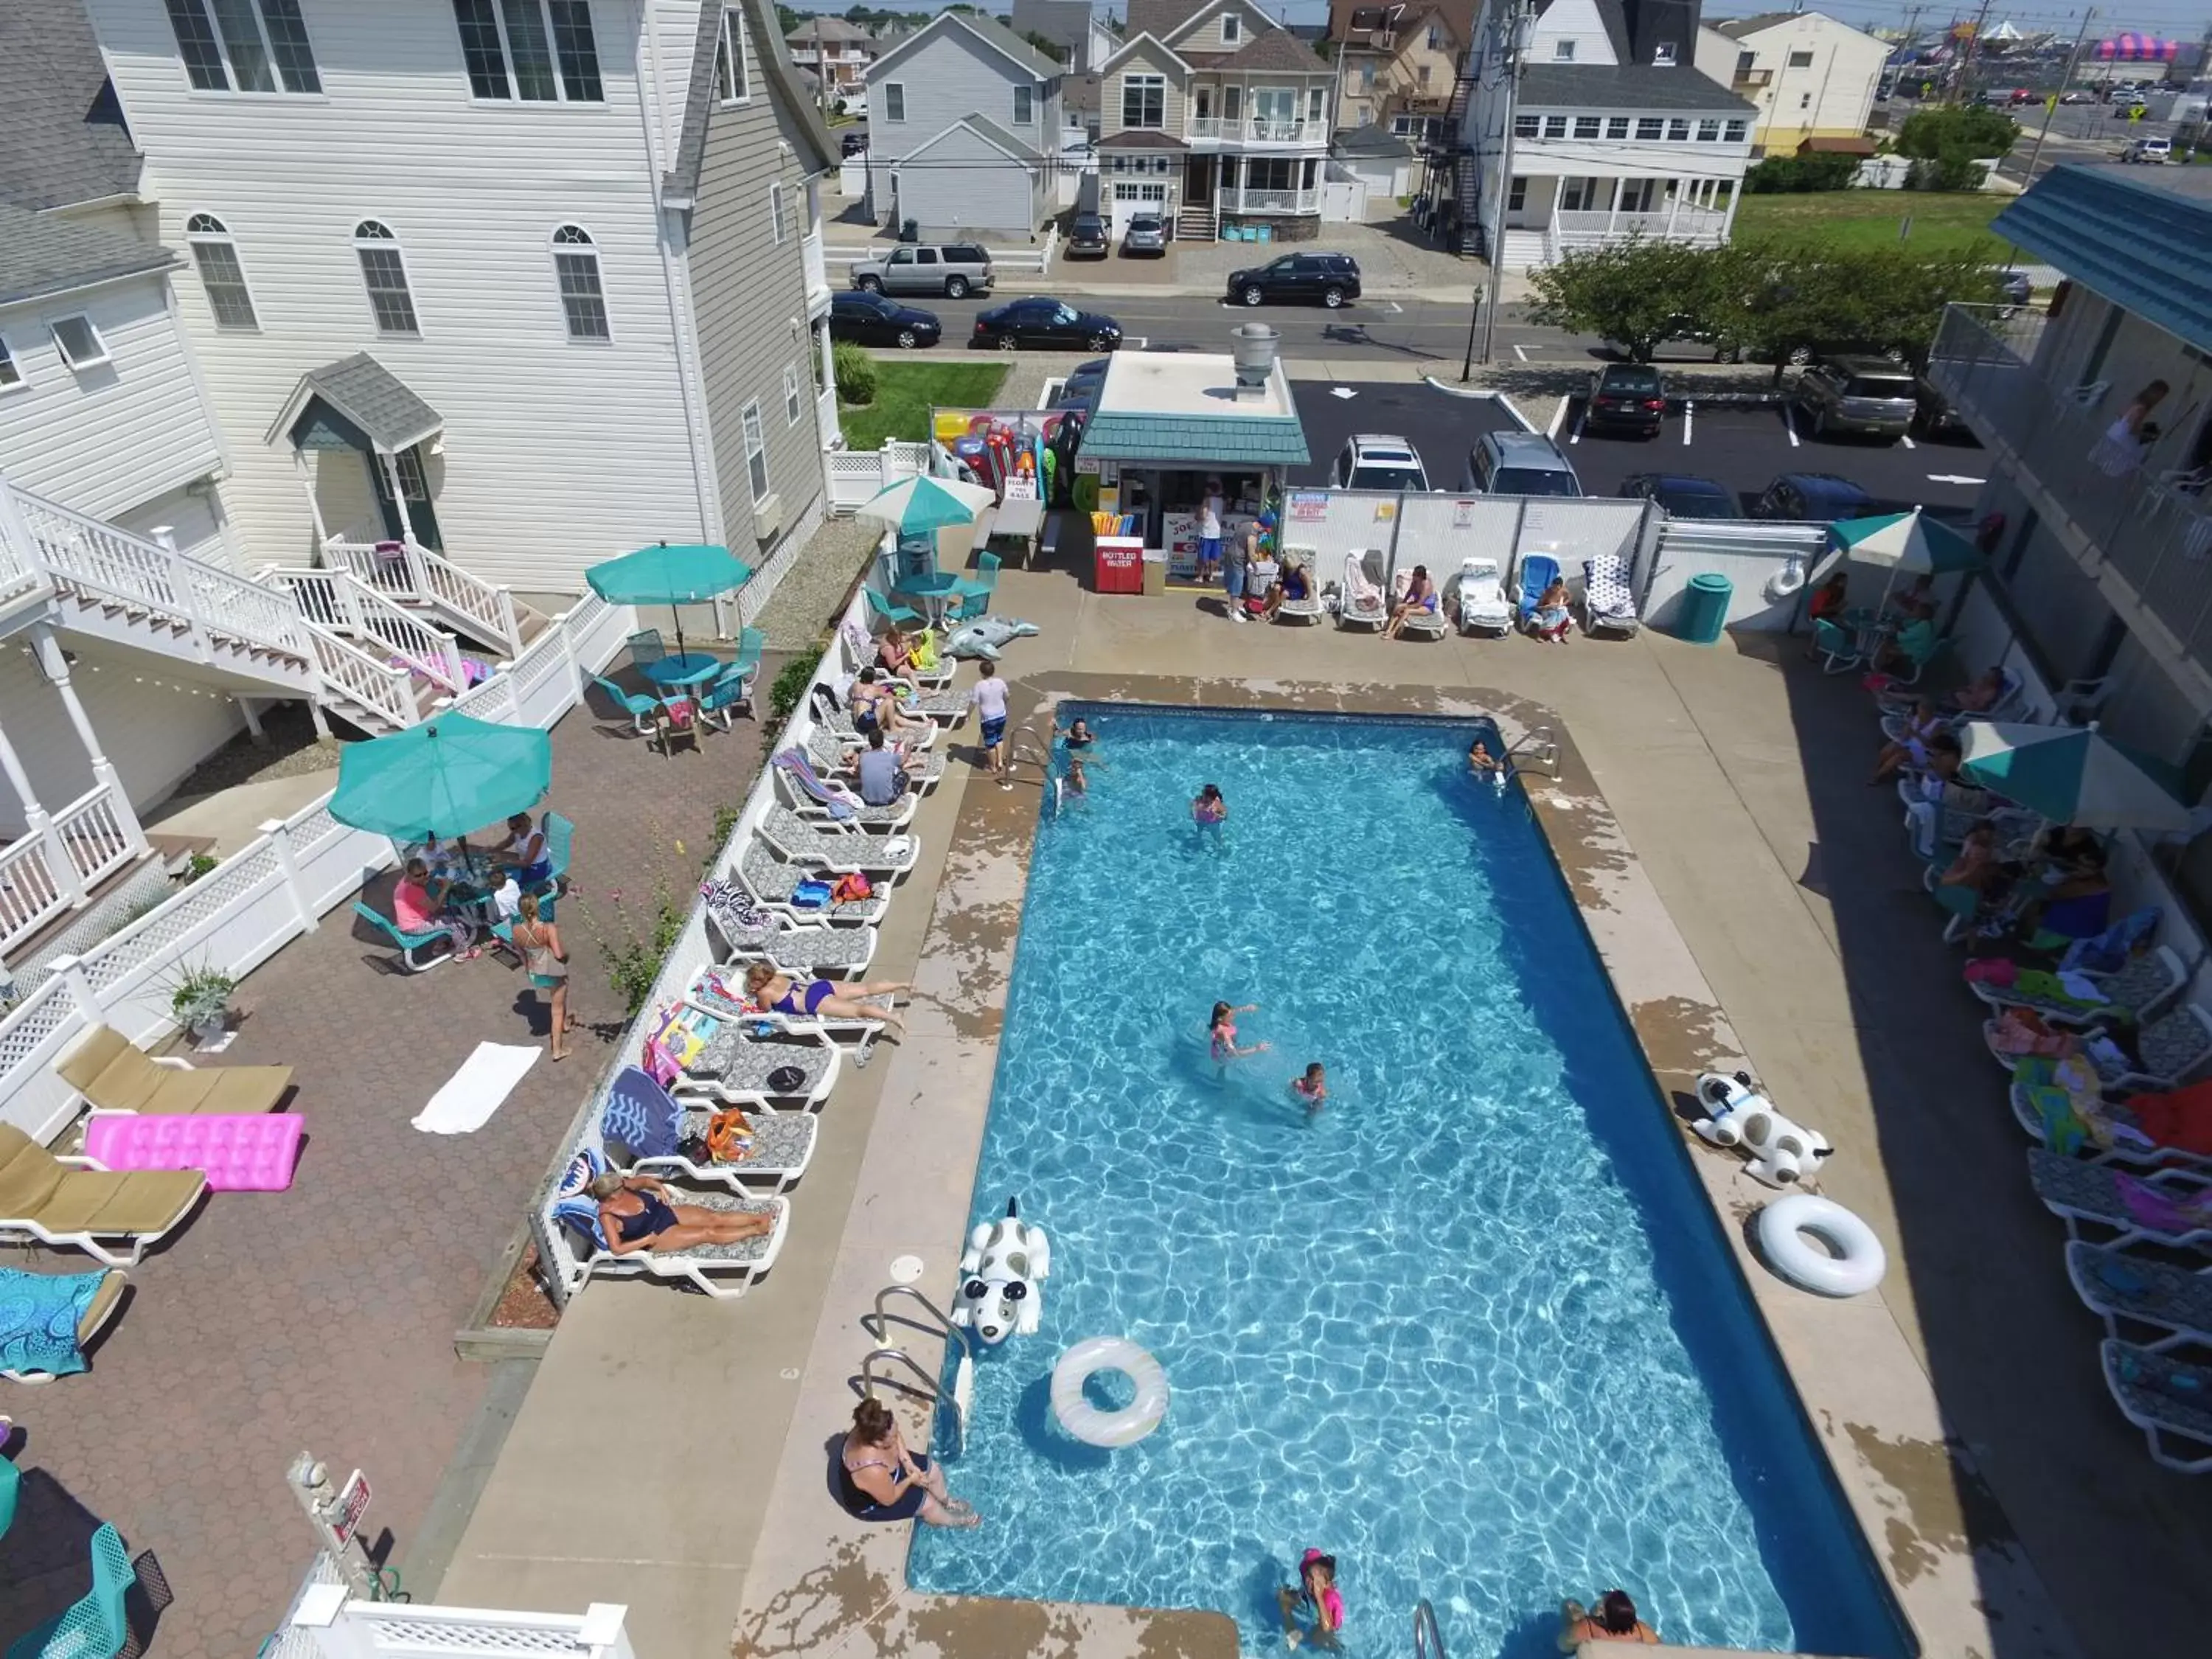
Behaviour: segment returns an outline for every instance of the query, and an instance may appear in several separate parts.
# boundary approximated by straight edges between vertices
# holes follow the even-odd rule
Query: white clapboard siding
[[[88,0],[133,134],[149,160],[145,193],[159,201],[161,240],[181,249],[191,215],[214,214],[231,233],[254,300],[258,331],[217,330],[194,274],[178,277],[179,304],[230,450],[234,475],[225,496],[246,562],[294,556],[313,529],[305,490],[287,444],[264,439],[302,372],[368,350],[444,417],[443,452],[428,470],[447,555],[489,579],[544,588],[576,589],[588,564],[655,538],[698,539],[702,526],[664,265],[640,82],[641,14],[629,4],[593,4],[605,105],[471,102],[453,7],[445,0],[303,0],[324,96],[231,96],[191,92],[160,0]],[[613,337],[608,344],[566,338],[549,239],[562,223],[581,225],[597,245]],[[406,260],[420,338],[377,334],[352,245],[354,226],[368,218],[390,227]],[[652,13],[658,33],[679,33],[697,8],[660,3]]]
[[[18,484],[96,518],[114,516],[219,469],[222,453],[198,398],[184,342],[167,308],[164,279],[157,274],[0,308],[0,337],[25,379],[22,385],[0,392],[0,471]],[[109,353],[109,363],[77,373],[64,361],[51,336],[50,319],[76,314],[89,318]]]

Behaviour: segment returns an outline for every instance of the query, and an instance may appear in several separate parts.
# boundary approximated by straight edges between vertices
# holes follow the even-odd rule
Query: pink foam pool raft
[[[189,1116],[97,1112],[86,1128],[85,1155],[111,1170],[198,1170],[205,1173],[209,1188],[216,1191],[280,1191],[291,1184],[305,1117],[296,1113]]]

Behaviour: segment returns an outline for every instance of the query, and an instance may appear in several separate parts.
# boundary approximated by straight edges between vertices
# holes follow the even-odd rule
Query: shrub
[[[833,347],[833,363],[837,394],[841,403],[856,407],[872,404],[877,393],[878,380],[876,361],[862,349],[849,342],[840,342]]]
[[[1993,158],[2007,155],[2019,136],[2020,127],[2008,115],[1987,106],[1960,106],[1918,111],[1907,117],[1897,132],[1896,153],[1917,159]]]
[[[820,650],[814,647],[786,665],[771,684],[769,699],[771,719],[778,727],[787,721],[810,690]]]
[[[1850,187],[1856,177],[1859,158],[1848,155],[1818,152],[1800,156],[1783,155],[1767,157],[1745,174],[1745,190],[1753,193],[1784,193],[1837,191]]]
[[[1914,160],[1907,170],[1905,186],[1908,190],[1935,191],[1972,191],[1979,186],[1983,171],[1972,160],[1963,155],[1951,155],[1936,158]]]

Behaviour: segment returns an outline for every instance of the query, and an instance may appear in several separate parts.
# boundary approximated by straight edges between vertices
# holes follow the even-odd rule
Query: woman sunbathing
[[[1435,585],[1424,565],[1415,565],[1404,598],[1397,606],[1383,634],[1385,639],[1395,639],[1406,623],[1415,617],[1438,614],[1440,602]]]
[[[890,996],[911,988],[906,982],[866,981],[855,984],[814,979],[802,988],[794,979],[763,962],[748,968],[745,981],[748,994],[763,1009],[792,1017],[871,1020],[884,1023],[904,1036],[904,1020],[888,1006],[860,1001],[861,998]]]
[[[1991,665],[1968,684],[1951,693],[1945,700],[1951,707],[1961,714],[1986,714],[2003,696],[2006,689],[2003,669]]]
[[[1907,764],[1923,769],[1929,762],[1928,743],[1947,726],[1928,696],[1917,697],[1911,711],[1905,717],[1900,737],[1887,744],[1878,754],[1875,770],[1869,781],[1869,787],[1879,786]]]
[[[1569,607],[1569,592],[1565,579],[1555,578],[1538,599],[1532,619],[1532,630],[1536,637],[1547,642],[1564,643],[1570,630],[1571,621]]]
[[[920,685],[915,669],[913,644],[896,624],[892,623],[877,642],[878,666],[884,675],[903,682],[919,692]]]
[[[599,1203],[599,1223],[611,1254],[619,1256],[641,1251],[678,1250],[702,1245],[727,1244],[769,1233],[775,1225],[775,1216],[765,1212],[726,1211],[670,1202],[667,1186],[657,1177],[608,1172],[592,1182],[587,1190]]]

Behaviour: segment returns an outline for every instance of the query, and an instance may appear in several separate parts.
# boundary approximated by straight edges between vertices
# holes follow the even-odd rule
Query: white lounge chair
[[[717,1300],[741,1297],[751,1285],[768,1273],[779,1255],[789,1227],[789,1201],[782,1197],[678,1190],[672,1192],[672,1202],[705,1208],[770,1214],[775,1222],[769,1233],[727,1245],[703,1245],[680,1251],[638,1250],[618,1257],[607,1249],[599,1231],[597,1202],[578,1193],[557,1196],[548,1215],[556,1243],[555,1269],[572,1291],[595,1277],[647,1277],[683,1281]]]
[[[2008,1100],[2017,1123],[2033,1140],[2048,1145],[2051,1125],[2046,1122],[2044,1107],[2064,1107],[2066,1122],[2080,1121],[2084,1133],[2078,1149],[2080,1157],[2091,1163],[2128,1166],[2142,1171],[2172,1167],[2212,1174],[2212,1159],[2179,1147],[2159,1145],[2141,1131],[2139,1120],[2127,1103],[2106,1100],[2100,1090],[2096,1100],[2086,1103],[2057,1080],[2055,1069],[2061,1063],[2041,1056],[2022,1059],[2008,1091]]]
[[[845,927],[880,922],[888,907],[888,895],[879,891],[865,899],[810,908],[793,902],[797,887],[803,882],[822,881],[822,872],[811,866],[779,859],[758,837],[750,842],[740,856],[737,874],[757,907],[783,914],[802,922],[825,923]]]
[[[2166,1003],[2186,987],[2191,973],[2172,948],[2162,945],[2131,958],[2116,972],[2104,975],[2077,969],[2080,976],[2094,986],[2102,1000],[2090,1004],[2029,994],[2016,986],[2004,987],[1978,980],[1968,981],[1978,998],[1994,1008],[2023,1007],[2033,1010],[2050,1024],[2084,1026],[2103,1019],[2121,1018],[2140,1024],[2153,1019]]]
[[[1416,610],[1409,614],[1399,629],[1400,637],[1411,634],[1431,641],[1441,641],[1450,633],[1449,624],[1443,613],[1441,590],[1431,589],[1436,607]],[[1394,616],[1410,593],[1413,577],[1412,568],[1393,571],[1390,583],[1391,611]]]
[[[1455,614],[1462,634],[1504,636],[1511,633],[1514,610],[1504,594],[1499,566],[1494,558],[1471,556],[1463,559],[1455,586]]]
[[[1319,623],[1326,614],[1317,573],[1318,556],[1314,549],[1300,546],[1285,546],[1281,556],[1285,572],[1294,568],[1304,571],[1306,597],[1297,600],[1285,596],[1275,611],[1279,622],[1295,622],[1304,626]]]
[[[817,729],[825,729],[849,749],[865,745],[866,738],[853,720],[842,691],[818,684],[814,689],[813,697]],[[887,735],[887,741],[896,740],[913,749],[927,749],[933,746],[939,729],[933,721],[921,720]]]
[[[2212,1366],[2190,1364],[2169,1353],[2109,1338],[2100,1346],[2100,1358],[2108,1387],[2123,1415],[2144,1433],[2152,1459],[2166,1468],[2192,1474],[2212,1472]],[[2185,1456],[2166,1446],[2167,1437],[2177,1437],[2209,1449],[2197,1456]]]
[[[2068,1276],[2084,1304],[2104,1320],[2108,1334],[2119,1336],[2121,1321],[2166,1333],[2147,1345],[2155,1352],[2191,1342],[2212,1347],[2212,1274],[2148,1255],[2074,1240],[2065,1247]]]
[[[859,665],[876,665],[880,672],[876,640],[861,623],[849,618],[839,629],[851,661]],[[941,688],[951,685],[956,667],[951,659],[940,654],[934,666],[927,670],[909,667],[901,671],[923,687]],[[908,636],[910,643],[932,631],[925,629],[917,635]]]
[[[723,1021],[736,1019],[754,1029],[772,1028],[775,1032],[803,1035],[831,1046],[833,1053],[850,1053],[856,1068],[866,1066],[884,1028],[881,1022],[862,1018],[835,1018],[821,1014],[811,1016],[785,1015],[760,1008],[745,993],[740,977],[729,975],[718,981],[705,973],[695,979],[685,997],[702,1014]],[[881,995],[869,1000],[893,1005],[896,999]]]
[[[809,823],[783,805],[770,805],[761,823],[759,834],[788,860],[840,874],[860,873],[891,879],[913,869],[921,851],[918,838],[909,835],[876,836],[855,827],[830,827]]]
[[[1389,613],[1377,575],[1370,572],[1369,560],[1380,560],[1376,550],[1356,551],[1346,554],[1337,622],[1340,629],[1366,628],[1379,630],[1388,623]]]
[[[781,1102],[810,1110],[823,1104],[838,1080],[842,1056],[818,1023],[772,1015],[738,1017],[738,1009],[751,1006],[723,997],[725,988],[742,993],[742,969],[708,969],[695,977],[681,1004],[666,1008],[647,1041],[663,1050],[679,1073],[670,1091],[678,1097],[704,1095],[718,1101],[774,1111]]]
[[[1633,636],[1641,624],[1632,586],[1629,560],[1617,550],[1583,562],[1583,625],[1586,635],[1601,629]]]
[[[2107,1165],[2063,1155],[2038,1147],[2027,1152],[2032,1185],[2039,1201],[2065,1221],[2069,1237],[2078,1238],[2084,1225],[2112,1235],[2101,1242],[2117,1249],[2145,1243],[2172,1249],[2212,1248],[2212,1173],[2166,1168],[2138,1176]]]
[[[920,794],[910,787],[897,799],[884,805],[868,805],[852,786],[817,771],[810,755],[794,745],[775,755],[770,760],[779,798],[805,819],[838,824],[853,824],[872,831],[896,831],[908,825],[920,805]]]
[[[925,716],[953,729],[963,724],[971,707],[967,691],[940,688],[914,696],[901,697],[900,711],[910,718]],[[857,676],[841,676],[835,689],[841,705],[848,705]],[[887,678],[878,671],[878,680],[882,683]]]
[[[807,738],[807,754],[823,775],[854,772],[858,751],[866,745],[865,739],[830,730],[817,724]],[[905,758],[911,793],[926,794],[943,778],[948,758],[923,744],[910,748]]]
[[[783,971],[828,978],[863,975],[872,962],[878,945],[878,931],[872,926],[800,925],[787,914],[756,905],[743,882],[711,883],[704,900],[710,935],[720,941],[719,957],[724,963],[766,961]]]
[[[2136,1034],[2136,1059],[2134,1066],[2100,1060],[2093,1046],[2088,1052],[2107,1094],[2165,1092],[2174,1089],[2212,1058],[2212,1015],[2194,1002],[2170,1011],[2140,1028]],[[1998,1018],[1984,1022],[1984,1045],[2002,1069],[2010,1073],[2019,1055],[2004,1052],[1997,1046]]]
[[[630,1156],[628,1171],[684,1178],[744,1193],[763,1185],[778,1194],[798,1183],[810,1163],[818,1137],[818,1121],[808,1111],[777,1112],[763,1106],[748,1116],[754,1133],[743,1157],[702,1162],[685,1147],[685,1141],[707,1138],[715,1110],[737,1105],[722,1096],[711,1106],[682,1099],[662,1087],[644,1068],[629,1066],[615,1075],[599,1106],[601,1137],[611,1150],[619,1136]],[[657,1041],[647,1042],[648,1064],[660,1057]],[[834,1079],[836,1056],[833,1049],[826,1057]]]

